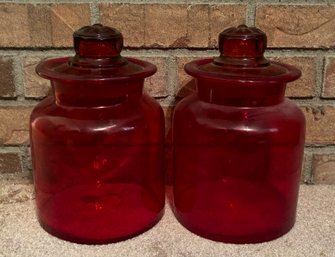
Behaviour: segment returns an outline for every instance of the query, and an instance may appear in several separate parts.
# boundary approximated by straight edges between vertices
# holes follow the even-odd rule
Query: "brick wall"
[[[217,34],[229,26],[234,26],[244,23],[257,26],[267,33],[269,49],[266,54],[269,58],[295,65],[302,70],[303,76],[297,81],[288,85],[287,96],[295,100],[305,114],[307,121],[307,132],[304,168],[302,180],[305,183],[322,184],[335,184],[335,5],[332,0],[294,0],[289,1],[277,0],[244,1],[194,0],[191,5],[186,1],[163,1],[130,1],[106,1],[102,4],[98,1],[49,1],[0,1],[0,129],[0,173],[4,176],[9,173],[20,174],[31,171],[29,152],[28,119],[33,106],[49,93],[49,82],[36,76],[34,70],[36,64],[44,58],[72,55],[72,32],[82,26],[98,22],[118,28],[124,34],[126,50],[122,54],[148,60],[158,66],[158,72],[146,82],[145,90],[159,101],[164,108],[167,118],[167,128],[170,127],[171,112],[176,98],[182,97],[194,90],[194,84],[189,76],[184,73],[183,65],[190,60],[217,55]]]

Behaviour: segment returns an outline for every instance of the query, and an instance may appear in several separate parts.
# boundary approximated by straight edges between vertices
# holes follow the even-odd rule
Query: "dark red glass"
[[[214,240],[233,243],[256,243],[274,239],[288,232],[294,226],[303,153],[305,130],[305,118],[295,103],[284,97],[286,83],[297,79],[300,75],[300,71],[291,66],[269,61],[262,56],[266,46],[266,36],[262,31],[242,25],[222,31],[219,38],[220,57],[194,61],[185,65],[186,72],[196,78],[197,91],[177,104],[173,118],[174,166],[173,186],[174,202],[174,212],[179,221],[191,231],[201,236]]]
[[[63,239],[79,243],[96,244],[112,242],[130,238],[150,228],[162,217],[164,208],[164,194],[163,167],[164,121],[162,109],[155,100],[142,93],[144,79],[155,73],[157,67],[147,62],[131,58],[120,57],[122,46],[122,35],[114,29],[97,24],[82,28],[74,33],[76,56],[72,58],[64,58],[48,60],[39,64],[36,69],[39,75],[50,80],[53,88],[53,94],[36,106],[31,115],[31,143],[38,219],[43,228],[52,234]]]

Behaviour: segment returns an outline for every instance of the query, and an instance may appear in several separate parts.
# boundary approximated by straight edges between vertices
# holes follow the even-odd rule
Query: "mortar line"
[[[335,144],[331,144],[323,143],[324,144],[318,143],[305,143],[305,149],[307,149],[311,152],[309,153],[318,154],[335,154]]]
[[[16,153],[20,154],[21,152],[21,150],[19,146],[12,146],[2,145],[0,148],[0,153]]]
[[[249,2],[247,6],[246,19],[246,24],[247,26],[251,26],[254,27],[256,22],[256,3],[254,1],[250,1],[252,2]]]
[[[21,154],[21,161],[22,169],[24,172],[28,172],[30,175],[32,171],[32,163],[31,158],[30,145],[25,145],[19,148],[22,148],[20,149],[22,153]]]
[[[323,89],[324,79],[324,73],[325,61],[325,57],[323,56],[319,56],[317,57],[316,66],[316,87],[314,91],[315,93],[315,97],[318,97],[321,101]]]
[[[176,95],[176,91],[178,87],[178,74],[177,61],[175,57],[171,56],[167,59],[167,66],[168,78],[167,87],[168,95],[173,97]]]
[[[24,98],[20,101],[14,100],[6,100],[0,99],[0,107],[33,107],[41,101],[43,99],[26,99],[23,97]]]
[[[305,99],[293,97],[288,97],[300,106],[308,106],[306,105],[315,106],[334,106],[335,104],[335,99],[321,99],[317,97],[316,97],[309,99]]]
[[[195,56],[218,55],[218,51],[217,48],[193,48],[187,49],[179,48],[175,49],[167,48],[131,48],[127,47],[129,48],[125,48],[124,52],[135,53],[146,55],[166,55],[186,56],[191,55]],[[73,47],[65,48],[24,48],[5,48],[1,47],[0,50],[0,55],[4,56],[21,55],[48,56],[57,55],[61,55],[65,56],[73,53]],[[309,57],[307,56],[317,57],[323,55],[326,57],[330,56],[335,56],[335,49],[273,49],[267,49],[265,53],[266,57],[278,56]]]
[[[136,0],[132,1],[112,0],[107,1],[107,0],[103,1],[91,0],[79,0],[77,1],[65,0],[17,0],[0,0],[0,3],[8,3],[25,4],[29,3],[34,4],[48,4],[52,3],[61,4],[71,3],[73,4],[90,3],[94,2],[95,3],[99,2],[104,3],[118,3],[141,4],[151,4],[155,3],[160,4],[228,4],[253,3],[256,1],[248,0],[241,0],[239,3],[235,0],[227,0],[222,3],[222,0],[211,0],[207,1],[201,0],[194,0],[190,1],[186,0],[168,0],[163,3],[158,0]],[[306,0],[295,0],[293,3],[292,0],[259,0],[258,3],[264,5],[266,4],[271,5],[305,5],[309,6],[318,5],[334,5],[334,2],[331,0],[309,0],[307,3]]]
[[[305,148],[304,150],[304,154],[303,171],[303,182],[306,184],[313,184],[312,178],[313,162],[313,154],[312,152]]]
[[[329,64],[329,60],[326,55],[325,57],[324,55],[323,64],[323,68],[321,72],[322,72],[322,82],[321,99],[323,101],[325,101],[333,98],[334,100],[335,98],[335,96],[331,97],[333,96],[325,96],[324,93],[325,95],[326,79],[326,73],[327,65]]]
[[[20,56],[14,56],[13,59],[13,71],[15,75],[14,76],[14,81],[17,98],[14,101],[17,103],[24,101],[24,96],[25,92],[24,85],[24,77],[23,58]]]
[[[95,2],[93,2],[89,4],[90,6],[90,21],[92,25],[97,23],[101,23],[100,19],[99,4]]]

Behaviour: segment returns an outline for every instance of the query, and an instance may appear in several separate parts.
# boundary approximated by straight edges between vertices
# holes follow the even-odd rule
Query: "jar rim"
[[[64,81],[88,81],[92,82],[101,81],[121,81],[143,79],[152,75],[157,71],[157,67],[152,63],[134,58],[128,57],[124,58],[128,61],[127,67],[130,64],[138,67],[137,71],[127,70],[124,72],[118,67],[101,67],[92,69],[92,68],[77,67],[69,65],[69,63],[72,57],[64,57],[62,58],[58,58],[50,59],[40,62],[36,67],[36,73],[40,76],[47,79],[51,80]]]

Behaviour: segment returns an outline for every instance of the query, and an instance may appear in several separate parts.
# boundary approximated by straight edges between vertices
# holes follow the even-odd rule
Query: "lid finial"
[[[127,60],[120,55],[123,47],[123,36],[117,29],[101,25],[103,24],[95,24],[91,26],[86,26],[81,28],[73,33],[74,47],[76,54],[70,61],[71,65],[75,66],[86,67],[113,67],[123,65],[127,63]]]
[[[263,66],[269,64],[268,60],[265,59],[263,55],[266,48],[267,41],[266,34],[262,31],[254,27],[249,27],[245,25],[240,25],[237,27],[228,28],[219,34],[219,43],[220,57],[214,59],[217,64],[223,64],[245,66]]]
[[[121,51],[123,47],[123,37],[121,33],[117,29],[101,25],[103,24],[95,24],[91,26],[86,26],[74,32],[73,36],[74,38],[74,47],[76,52],[80,57],[93,58],[109,58],[119,56]]]

